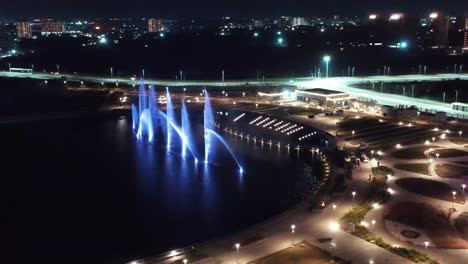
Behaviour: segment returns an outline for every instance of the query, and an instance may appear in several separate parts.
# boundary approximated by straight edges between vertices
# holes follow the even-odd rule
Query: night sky
[[[408,13],[423,14],[436,10],[440,10],[462,15],[468,13],[468,0],[323,0],[319,1],[315,0],[0,0],[0,18],[24,18],[47,17],[65,18],[72,17],[97,17],[130,16],[141,17],[146,16],[179,17],[195,17],[244,16],[272,16],[281,15],[304,16],[340,14],[345,15],[362,15],[372,12],[384,11],[385,12],[400,11]]]

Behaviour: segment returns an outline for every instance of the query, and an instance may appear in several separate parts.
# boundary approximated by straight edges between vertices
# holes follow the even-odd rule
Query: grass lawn
[[[468,167],[456,166],[457,165],[447,164],[438,164],[435,169],[436,173],[441,177],[446,178],[460,178],[466,176],[468,176]]]
[[[458,188],[455,188],[445,183],[437,181],[429,180],[418,178],[403,178],[395,181],[395,183],[405,190],[423,195],[434,198],[438,199],[452,202],[453,200],[452,191],[456,191],[458,194],[462,194],[462,190]],[[456,195],[455,202],[463,204],[465,201],[463,195]]]
[[[314,114],[315,115],[322,113],[323,111],[319,109],[314,108],[310,108],[308,109],[304,107],[297,107],[293,108],[289,108],[288,111],[289,114],[297,115],[301,115],[306,116]]]
[[[384,218],[423,230],[437,247],[446,248],[468,248],[468,242],[461,237],[454,226],[447,222],[447,216],[448,212],[443,210],[437,209],[424,203],[406,202],[402,202],[392,206],[386,213]]]
[[[401,170],[428,175],[430,176],[429,167],[429,163],[398,163],[394,165],[394,168]]]
[[[342,121],[338,123],[340,129],[347,130],[357,130],[375,126],[381,124],[378,119],[370,117],[365,117],[358,119],[354,118],[350,118]]]
[[[383,176],[390,175],[394,175],[394,173],[392,169],[386,166],[380,166],[378,167],[373,167],[372,170],[372,174],[377,175]]]
[[[456,144],[463,145],[468,144],[468,138],[460,137],[455,137],[453,138],[449,138],[450,141]]]
[[[438,149],[431,153],[431,154],[434,158],[436,155],[436,153],[440,154],[439,158],[445,158],[458,157],[468,155],[468,152],[456,149]]]
[[[330,263],[332,258],[331,254],[317,247],[311,245],[305,242],[302,242],[294,247],[290,247],[267,256],[261,258],[248,263],[251,264],[326,264]],[[338,263],[342,264],[346,263],[345,261],[334,257],[334,263]]]
[[[415,147],[413,148],[409,148],[400,150],[393,153],[392,156],[396,158],[403,159],[422,159],[427,157],[424,155],[424,151],[425,151],[430,148],[426,147]]]

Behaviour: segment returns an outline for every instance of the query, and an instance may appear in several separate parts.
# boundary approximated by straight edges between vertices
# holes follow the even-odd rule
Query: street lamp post
[[[294,224],[292,225],[291,226],[291,247],[294,247],[294,238],[295,230],[296,226]]]
[[[352,194],[353,199],[353,203],[355,203],[355,201],[356,191],[353,191]]]
[[[183,263],[186,264],[188,263],[188,260],[187,259],[183,259]]]
[[[454,203],[455,203],[456,195],[456,191],[452,191],[453,199],[452,208],[455,208]]]
[[[331,57],[327,55],[323,57],[323,59],[326,64],[326,78],[330,77],[329,76],[329,62],[331,58]]]
[[[235,244],[236,252],[236,262],[239,263],[239,252],[240,244],[238,243]]]
[[[112,79],[113,77],[113,67],[110,67],[110,73]]]

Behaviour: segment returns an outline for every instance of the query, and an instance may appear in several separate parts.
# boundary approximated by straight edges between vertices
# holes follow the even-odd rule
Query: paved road
[[[373,100],[382,105],[415,105],[422,110],[428,109],[433,112],[441,111],[446,112],[450,115],[468,119],[468,113],[460,111],[453,110],[451,104],[393,94],[376,92],[353,87],[353,85],[360,83],[375,82],[400,82],[423,81],[438,81],[460,79],[468,80],[468,74],[435,74],[433,75],[409,75],[387,76],[349,77],[336,77],[319,79],[311,78],[306,78],[284,79],[284,78],[264,80],[260,81],[256,80],[235,80],[222,82],[214,80],[210,81],[188,81],[166,80],[145,80],[146,84],[169,86],[183,86],[187,87],[194,86],[241,86],[248,85],[256,87],[261,86],[270,86],[293,85],[304,88],[324,88],[347,92],[356,98],[360,98],[368,100]],[[45,80],[49,79],[64,78],[68,80],[99,83],[119,83],[131,85],[138,84],[138,80],[127,78],[116,77],[112,78],[108,77],[90,76],[71,74],[59,74],[37,73],[29,74],[4,71],[0,71],[0,77],[32,78]]]

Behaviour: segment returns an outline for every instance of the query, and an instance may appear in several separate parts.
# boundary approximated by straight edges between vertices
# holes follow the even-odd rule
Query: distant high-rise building
[[[257,28],[264,27],[264,21],[262,20],[254,20],[254,27]]]
[[[14,42],[9,33],[7,28],[4,26],[0,25],[0,54],[8,52],[10,49],[14,47]]]
[[[449,47],[456,50],[461,50],[459,49],[463,48],[464,42],[465,28],[466,18],[462,16],[458,16],[456,17],[451,17],[450,19],[450,23],[448,35],[448,43]]]
[[[164,26],[163,19],[159,18],[152,18],[148,20],[148,32],[150,32],[151,33],[164,31]]]
[[[291,17],[283,16],[279,19],[278,24],[278,26],[283,28],[291,26]]]
[[[464,51],[468,52],[468,17],[465,21],[465,28],[464,41],[464,45],[463,47]]]
[[[31,22],[17,22],[16,24],[17,34],[17,38],[32,38],[32,33]]]
[[[309,24],[304,17],[295,17],[293,18],[292,19],[292,26],[302,26],[307,25]]]
[[[54,21],[46,20],[48,21],[43,21],[41,24],[41,33],[44,34],[58,34],[65,33],[65,23],[62,21]]]
[[[431,14],[432,23],[430,32],[431,32],[432,37],[431,38],[432,41],[431,46],[434,48],[446,48],[448,45],[448,35],[449,31],[450,21],[449,17],[438,14],[436,16],[435,12],[434,14]]]

